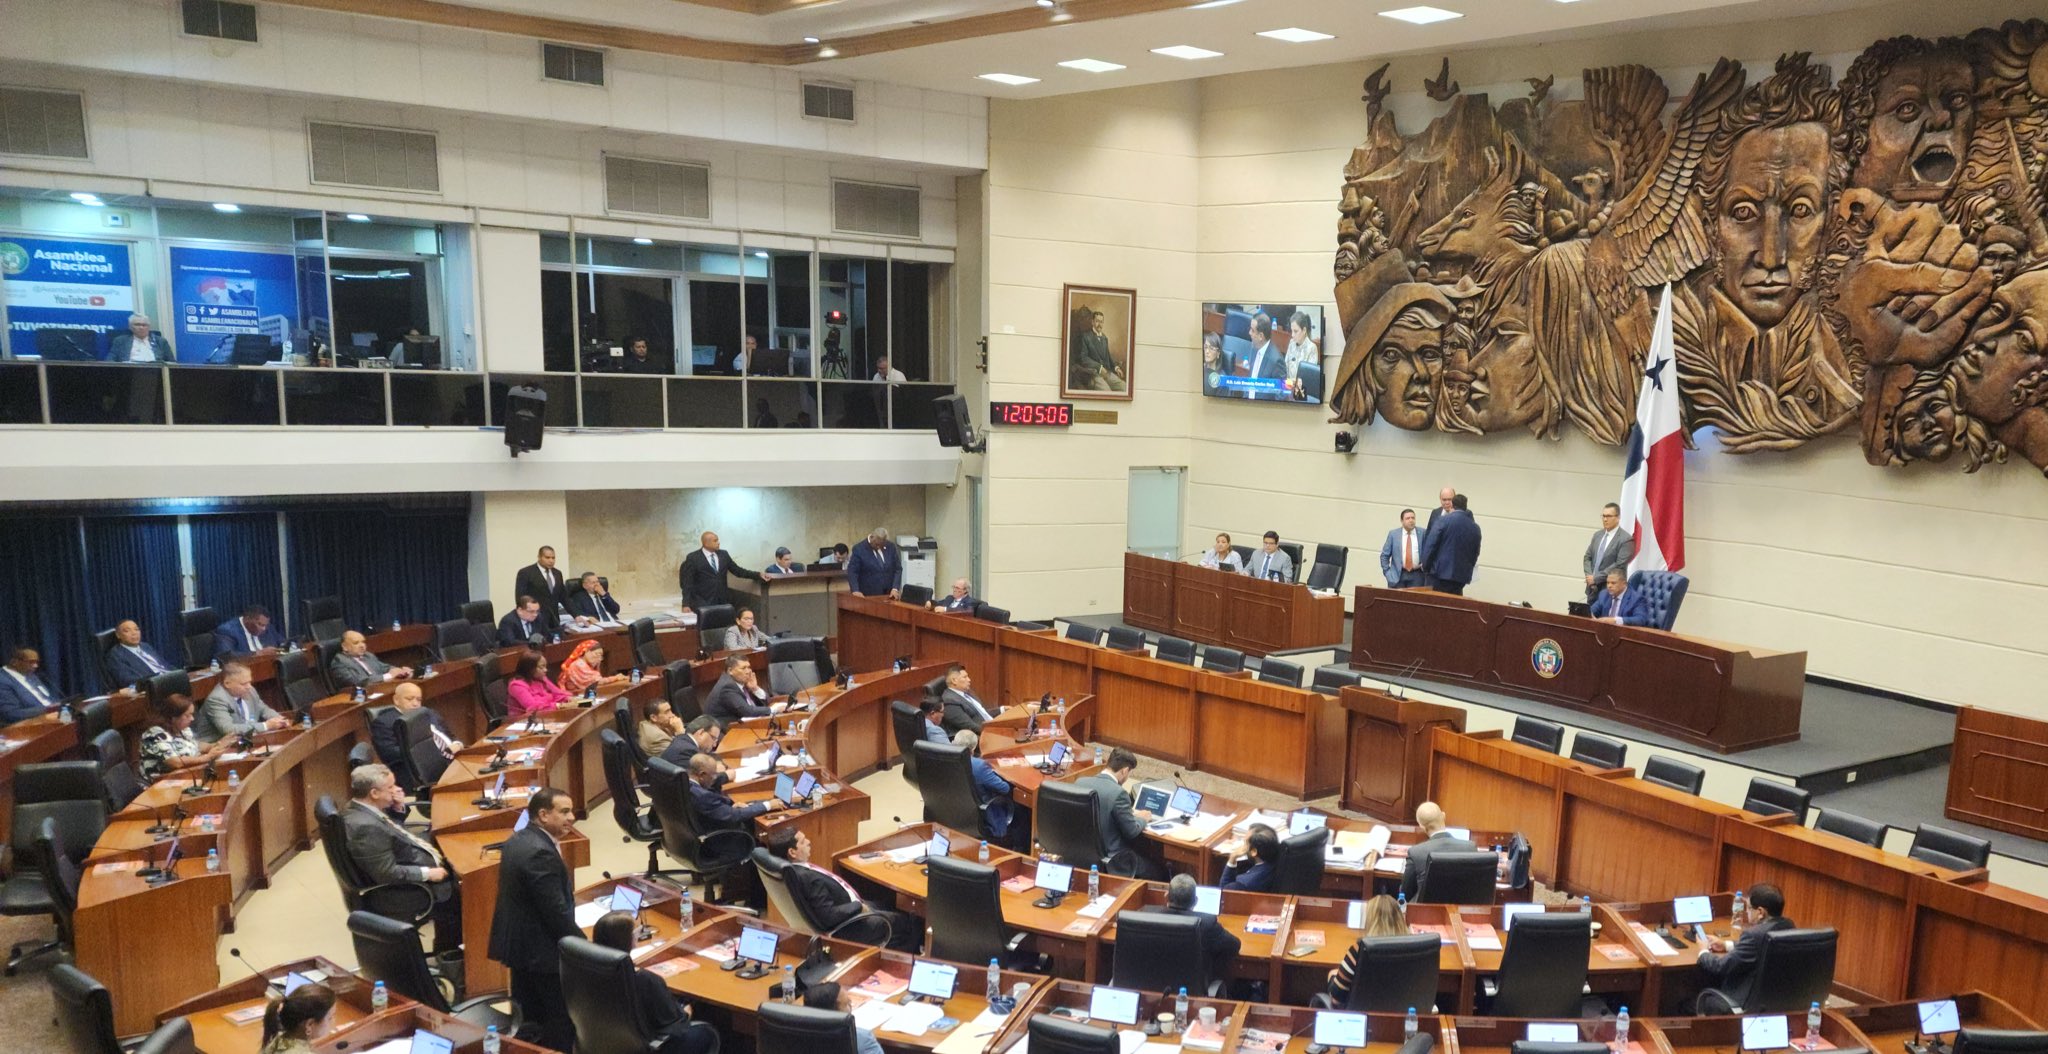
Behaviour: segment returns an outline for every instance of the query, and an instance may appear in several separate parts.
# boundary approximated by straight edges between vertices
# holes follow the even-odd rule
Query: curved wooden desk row
[[[891,601],[848,594],[838,597],[841,663],[854,669],[884,666],[900,655],[915,655],[919,662],[960,662],[968,668],[982,697],[1012,702],[1038,699],[1047,691],[1070,697],[1097,696],[1094,737],[1190,768],[1211,772],[1307,800],[1337,792],[1342,775],[1342,714],[1334,699],[1321,693],[1256,681],[1247,674],[1221,674],[1154,659],[1142,651],[1121,651],[1058,637],[1050,631],[1025,631]]]
[[[1429,730],[1429,791],[1456,823],[1524,832],[1533,843],[1532,872],[1553,886],[1602,900],[1658,901],[1711,889],[1737,889],[1763,880],[1777,884],[1786,894],[1787,914],[1802,925],[1835,926],[1841,934],[1836,983],[1875,1001],[1975,988],[2002,997],[2033,1017],[2048,1017],[2048,900],[1990,883],[1983,870],[1955,872],[1796,825],[1787,815],[1763,816],[1640,780],[1629,769],[1601,770],[1504,740],[1497,732],[1465,734],[1438,727]],[[1369,758],[1352,757],[1351,765],[1371,764]]]

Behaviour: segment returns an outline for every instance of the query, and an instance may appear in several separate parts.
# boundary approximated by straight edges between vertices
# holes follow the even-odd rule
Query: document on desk
[[[1240,833],[1247,833],[1254,824],[1263,824],[1273,828],[1277,831],[1286,831],[1288,824],[1287,817],[1282,813],[1266,810],[1254,809],[1243,819],[1233,825],[1233,830]]]
[[[1008,1022],[1008,1018],[985,1009],[973,1019],[954,1029],[934,1048],[933,1054],[981,1054]]]
[[[1467,946],[1473,950],[1500,951],[1503,947],[1501,938],[1497,930],[1490,924],[1478,923],[1468,923],[1465,927]]]
[[[572,914],[576,925],[581,928],[589,928],[611,909],[609,898],[577,905]]]
[[[872,1032],[880,1029],[883,1024],[889,1020],[900,1007],[885,1000],[869,1000],[853,1008],[852,1013],[857,1025]]]
[[[1181,820],[1172,821],[1170,825],[1155,829],[1161,836],[1192,843],[1204,840],[1221,828],[1229,819],[1228,815],[1199,813]]]
[[[1659,957],[1674,957],[1680,955],[1680,951],[1649,928],[1640,922],[1631,922],[1631,928],[1638,938],[1651,953]]]
[[[1106,894],[1094,899],[1087,905],[1076,910],[1077,917],[1084,918],[1101,918],[1115,901],[1116,897]]]
[[[923,1035],[931,1024],[944,1016],[944,1006],[920,1001],[906,1005],[893,1006],[894,1013],[888,1016],[877,1031],[913,1036]]]
[[[1348,830],[1334,832],[1325,849],[1326,864],[1361,869],[1366,856],[1373,853],[1383,853],[1387,846],[1391,835],[1389,829],[1382,825],[1376,825],[1368,831]]]

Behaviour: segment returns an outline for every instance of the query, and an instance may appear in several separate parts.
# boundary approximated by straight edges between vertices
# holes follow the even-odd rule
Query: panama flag
[[[1627,459],[1620,501],[1620,525],[1632,535],[1636,549],[1629,571],[1652,570],[1680,571],[1684,566],[1684,443],[1671,315],[1671,287],[1667,284],[1663,289],[1644,368],[1635,421],[1627,439]]]

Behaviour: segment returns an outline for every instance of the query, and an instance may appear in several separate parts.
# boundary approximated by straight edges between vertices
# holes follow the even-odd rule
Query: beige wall
[[[487,594],[500,618],[515,607],[514,584],[518,570],[535,562],[537,552],[542,545],[554,546],[559,556],[564,554],[562,540],[567,533],[565,491],[492,491],[472,495],[471,538],[471,574],[472,596],[478,595],[476,576],[479,567],[484,571]]]
[[[1618,493],[1620,453],[1574,437],[1552,443],[1516,436],[1470,439],[1371,427],[1349,459],[1331,453],[1332,428],[1318,411],[1204,400],[1195,394],[1199,301],[1260,299],[1331,304],[1331,252],[1341,167],[1364,128],[1357,86],[1376,61],[1226,77],[1200,83],[992,105],[988,216],[993,398],[1051,398],[1055,393],[1057,292],[1062,281],[1132,286],[1140,291],[1138,399],[1120,409],[1120,424],[1051,434],[999,433],[990,446],[989,598],[1026,616],[1064,615],[1120,608],[1125,473],[1130,465],[1188,464],[1186,537],[1191,550],[1217,529],[1339,542],[1353,547],[1350,585],[1375,581],[1377,546],[1403,506],[1427,507],[1439,486],[1453,484],[1470,495],[1487,540],[1473,596],[1556,608],[1579,592],[1578,561],[1601,504]],[[1737,457],[1703,449],[1688,458],[1688,573],[1694,582],[1681,627],[1696,634],[1808,652],[1811,672],[1942,700],[2048,715],[2035,686],[2048,677],[2048,647],[2034,631],[2048,616],[2048,482],[2022,463],[1965,475],[1951,468],[1871,469],[1849,441],[1833,441],[1790,454]],[[1862,46],[1891,34],[1960,32],[2011,16],[2009,6],[1962,0],[1741,26],[1689,28],[1452,55],[1452,76],[1500,101],[1526,92],[1522,78],[1557,73],[1554,96],[1578,98],[1580,68],[1632,60],[1659,68],[1677,95],[1716,57],[1729,54],[1760,76],[1782,50],[1812,50],[1840,74]],[[1395,60],[1387,81],[1409,88],[1388,100],[1407,133],[1442,111],[1413,88],[1435,72],[1435,55]]]

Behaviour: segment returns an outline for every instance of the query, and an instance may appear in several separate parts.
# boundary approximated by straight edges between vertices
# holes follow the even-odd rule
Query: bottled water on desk
[[[1745,898],[1744,892],[1738,889],[1733,895],[1733,905],[1731,911],[1733,919],[1733,929],[1739,933],[1744,921],[1744,917],[1746,913]]]
[[[220,673],[220,660],[217,656],[213,661],[213,665],[206,668],[216,673]]]
[[[218,873],[220,869],[220,861],[217,848],[209,848],[206,860],[206,869],[208,873]]]
[[[228,780],[228,786],[231,792],[239,789],[241,783],[238,771],[230,769]]]
[[[502,1047],[502,1038],[496,1025],[489,1025],[487,1029],[482,1048],[483,1054],[500,1054]]]
[[[1100,896],[1100,873],[1099,866],[1091,866],[1088,879],[1088,895],[1091,903]]]
[[[384,1010],[388,1004],[388,992],[384,982],[380,980],[375,983],[371,996],[371,1007],[373,1012]]]
[[[1174,1028],[1176,1034],[1185,1034],[1188,1021],[1189,1007],[1189,1001],[1186,987],[1182,986],[1178,990],[1174,1004]]]
[[[1000,971],[998,959],[992,957],[988,963],[986,986],[986,999],[992,1006],[1001,996],[1001,988]]]
[[[309,707],[301,712],[301,719],[302,727],[306,729],[310,729],[314,727],[314,719],[312,711]]]
[[[400,619],[394,619],[391,624],[391,631],[400,631],[403,627]]]
[[[60,723],[67,724],[71,724],[76,720],[72,706],[68,703],[64,703],[59,708],[58,715]]]
[[[980,841],[978,852],[978,859],[980,863],[987,864],[990,859],[990,849],[988,841],[985,839]]]
[[[1106,748],[1101,744],[1096,744],[1093,751],[1094,763],[1098,767],[1104,765],[1106,758]]]
[[[1622,1006],[1617,1016],[1615,1027],[1615,1038],[1614,1049],[1620,1054],[1626,1054],[1629,1045],[1630,1017],[1627,1006]]]
[[[1408,1007],[1404,1023],[1404,1044],[1415,1036],[1419,1026],[1416,1008]]]
[[[783,1003],[792,1004],[797,1002],[795,986],[795,965],[786,963],[783,968],[782,987],[781,993]]]
[[[1815,1001],[1810,1006],[1806,1021],[1806,1033],[1803,1047],[1808,1050],[1813,1050],[1817,1048],[1820,1040],[1821,1006],[1819,1002]]]
[[[1405,892],[1397,892],[1397,908],[1402,918],[1406,919],[1408,905],[1405,898]]]
[[[687,929],[693,924],[693,902],[690,890],[686,887],[682,889],[679,913],[680,928]]]

